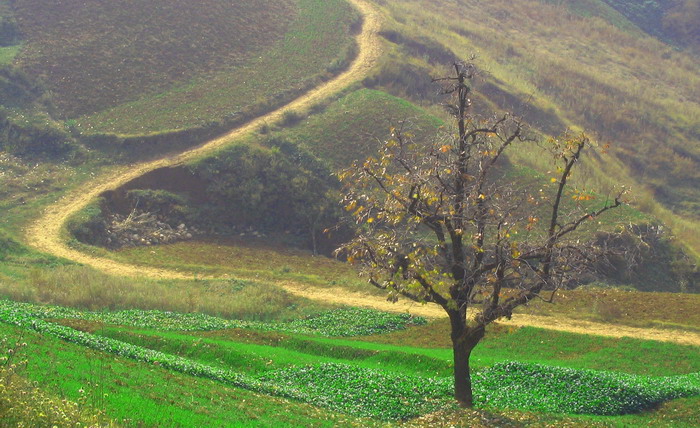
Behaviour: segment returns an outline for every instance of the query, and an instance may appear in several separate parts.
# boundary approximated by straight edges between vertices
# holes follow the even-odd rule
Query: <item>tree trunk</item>
[[[482,325],[472,328],[468,328],[466,324],[466,317],[461,315],[458,311],[448,312],[450,317],[452,329],[451,335],[453,346],[454,372],[454,395],[459,404],[464,407],[470,408],[474,406],[470,367],[470,356],[472,351],[484,335],[485,329]]]

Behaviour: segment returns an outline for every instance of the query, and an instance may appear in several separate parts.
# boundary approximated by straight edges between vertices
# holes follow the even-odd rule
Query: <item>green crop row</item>
[[[18,314],[41,319],[78,319],[101,322],[107,324],[156,329],[164,331],[206,331],[236,328],[318,335],[332,337],[344,337],[370,335],[406,329],[409,325],[423,325],[428,322],[423,318],[404,314],[390,314],[369,309],[355,308],[343,308],[329,311],[286,323],[270,323],[234,320],[230,320],[199,313],[181,313],[152,310],[126,310],[114,312],[91,312],[56,306],[45,306],[1,300],[0,305],[0,314]]]
[[[672,399],[700,394],[700,372],[679,376],[658,377],[640,376],[614,372],[548,366],[537,364],[513,362],[503,362],[476,374],[475,378],[477,401],[483,405],[561,413],[605,415],[618,415],[634,413]]]
[[[384,371],[335,363],[324,363],[318,365],[274,371],[261,377],[263,381],[298,389],[313,397],[311,403],[323,407],[358,416],[386,420],[407,419],[438,410],[449,406],[453,385],[451,378],[429,378],[390,374]]]
[[[134,345],[114,339],[98,336],[36,318],[29,313],[16,308],[15,310],[0,311],[0,321],[23,328],[29,329],[92,349],[147,363],[194,376],[210,379],[256,392],[294,399],[327,408],[343,410],[352,415],[373,416],[384,419],[393,419],[418,415],[419,409],[411,410],[411,406],[401,398],[400,405],[405,408],[388,413],[380,412],[381,406],[377,407],[376,395],[371,399],[367,398],[353,406],[343,406],[344,397],[324,395],[310,387],[302,381],[293,383],[285,382],[272,378],[257,379],[229,370],[214,367],[184,358]],[[337,365],[337,370],[328,374],[335,374],[342,378],[350,378],[342,373],[357,371],[365,376],[353,376],[358,382],[362,382],[365,377],[374,375],[374,373],[366,373],[366,369],[355,369],[351,366]],[[395,385],[395,393],[413,383],[418,384],[421,378],[413,378],[414,382],[402,381],[397,382],[394,376],[384,375],[381,383]],[[422,393],[419,388],[413,395]],[[304,384],[305,388],[300,388],[296,386]],[[365,390],[359,389],[361,393],[367,394]]]

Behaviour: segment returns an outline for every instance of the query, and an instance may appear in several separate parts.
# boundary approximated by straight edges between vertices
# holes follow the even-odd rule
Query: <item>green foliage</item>
[[[274,134],[272,138],[291,141],[330,163],[336,168],[348,166],[352,161],[365,158],[376,151],[376,142],[388,136],[390,128],[401,121],[407,121],[406,126],[420,138],[430,135],[441,125],[441,121],[416,105],[378,90],[360,89],[344,96],[327,106],[323,112],[311,116],[301,125]]]
[[[200,178],[206,182],[208,203],[200,209],[199,222],[220,227],[257,227],[266,231],[293,232],[304,237],[315,234],[337,223],[338,215],[335,193],[337,182],[332,178],[329,170],[323,163],[308,152],[292,144],[279,140],[272,140],[267,143],[273,147],[269,150],[242,144],[232,146],[191,166],[192,171]]]
[[[390,314],[369,309],[347,308],[327,312],[300,320],[292,321],[287,328],[292,332],[306,332],[320,334],[327,336],[357,336],[379,334],[398,330],[402,330],[411,325],[423,325],[427,323],[425,319],[407,314]]]
[[[10,65],[0,66],[0,93],[2,93],[2,106],[8,108],[15,108],[17,107],[30,109],[35,104],[41,103],[42,97],[46,96],[44,87],[38,80],[30,76],[26,73]],[[24,123],[32,118],[21,118]]]
[[[64,155],[74,148],[75,142],[73,138],[59,122],[54,121],[46,111],[51,109],[50,98],[42,84],[26,73],[10,65],[0,65],[0,149],[16,155],[40,155],[57,156]],[[0,63],[11,62],[17,48],[13,47],[0,48]]]
[[[341,337],[377,334],[406,329],[413,325],[423,325],[427,323],[425,319],[405,314],[391,314],[368,309],[354,308],[345,308],[328,311],[286,323],[268,323],[249,321],[230,320],[199,313],[184,314],[166,311],[149,311],[133,309],[114,312],[90,312],[55,306],[44,306],[0,300],[0,311],[11,314],[20,313],[27,317],[42,319],[77,319],[115,325],[155,329],[163,331],[204,331],[236,328]]]
[[[132,204],[132,206],[146,212],[161,215],[168,219],[171,223],[185,220],[190,216],[192,210],[189,206],[187,198],[182,195],[163,190],[139,189],[128,190],[126,196],[127,200]]]
[[[0,3],[0,47],[12,46],[18,44],[21,38],[21,35],[15,18],[13,13],[12,6],[10,5],[8,0],[2,0]]]
[[[656,378],[609,372],[564,368],[514,362],[504,362],[475,374],[477,400],[484,405],[525,409],[535,409],[548,412],[605,415],[616,415],[639,412],[667,400],[700,394],[700,373],[681,376]]]
[[[4,260],[9,256],[16,254],[23,253],[25,250],[22,245],[1,231],[0,232],[0,261]]]
[[[450,379],[429,379],[410,376],[396,376],[380,370],[367,369],[344,364],[325,363],[320,365],[279,370],[265,375],[260,379],[266,382],[297,388],[309,396],[313,404],[354,415],[386,420],[407,419],[437,410],[446,406],[452,387]]]

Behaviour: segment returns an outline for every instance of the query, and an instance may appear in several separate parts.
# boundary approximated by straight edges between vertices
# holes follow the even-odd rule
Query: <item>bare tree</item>
[[[401,296],[420,302],[431,302],[440,305],[449,316],[454,354],[455,397],[462,406],[473,406],[473,399],[469,360],[471,352],[484,336],[487,325],[502,317],[510,318],[516,308],[537,298],[551,301],[556,291],[577,275],[579,268],[595,254],[595,249],[581,232],[582,225],[621,205],[623,191],[603,200],[595,200],[591,193],[570,188],[569,182],[585,148],[592,144],[585,135],[548,140],[540,145],[554,161],[556,173],[547,183],[515,173],[506,160],[506,152],[517,147],[536,147],[528,136],[526,125],[516,116],[505,114],[481,120],[469,114],[471,85],[476,70],[471,63],[454,63],[454,76],[436,80],[451,99],[449,107],[456,119],[457,131],[431,143],[417,143],[404,129],[392,129],[391,137],[383,143],[378,156],[357,163],[338,175],[345,186],[344,205],[360,226],[356,237],[339,249],[353,263],[359,264],[371,284],[388,292],[392,301]]]

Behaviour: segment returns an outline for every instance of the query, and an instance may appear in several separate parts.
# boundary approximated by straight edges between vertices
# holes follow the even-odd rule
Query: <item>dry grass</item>
[[[491,1],[486,3],[475,0],[435,1],[390,1],[386,5],[387,13],[396,20],[387,26],[415,40],[432,39],[451,49],[458,58],[465,58],[476,52],[480,66],[488,72],[486,80],[499,86],[502,91],[534,107],[522,112],[533,124],[546,129],[552,114],[565,126],[585,128],[600,141],[612,143],[611,157],[602,157],[590,172],[594,176],[588,184],[604,190],[619,182],[633,185],[637,199],[650,201],[644,209],[672,226],[696,255],[700,252],[700,228],[697,215],[700,210],[700,147],[696,143],[700,135],[700,62],[691,51],[678,51],[637,30],[619,14],[600,2]],[[541,169],[548,168],[537,157],[522,152],[515,161]],[[499,107],[510,109],[514,103],[506,102]]]
[[[86,267],[66,266],[47,270],[33,269],[26,281],[0,282],[0,296],[14,300],[71,307],[88,310],[114,310],[135,309],[171,311],[184,313],[199,312],[231,319],[260,320],[295,318],[330,306],[319,303],[313,303],[289,294],[277,287],[268,284],[236,280],[203,281],[194,279],[190,281],[154,281],[112,277]]]
[[[237,238],[182,242],[170,245],[126,248],[112,254],[118,260],[141,265],[160,267],[191,272],[199,272],[203,275],[230,275],[240,278],[247,278],[256,280],[294,280],[317,286],[341,286],[351,289],[367,290],[368,286],[359,278],[356,270],[348,264],[323,256],[312,256],[310,251],[291,248],[280,243],[275,243],[268,239],[257,239],[249,237]]]
[[[556,294],[553,305],[542,302],[534,303],[527,307],[521,308],[520,312],[536,314],[564,316],[569,318],[591,320],[640,327],[652,327],[696,331],[700,331],[700,313],[697,309],[700,305],[700,295],[696,294],[670,293],[627,291],[617,289],[599,288],[583,288],[575,290],[560,291]]]

